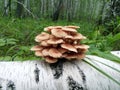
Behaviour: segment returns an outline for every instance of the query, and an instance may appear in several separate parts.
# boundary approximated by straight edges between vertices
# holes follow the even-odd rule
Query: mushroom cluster
[[[88,49],[89,47],[88,45],[84,45],[79,42],[82,40],[87,38],[81,34],[77,32],[78,26],[51,26],[44,28],[44,30],[46,32],[43,32],[35,37],[35,41],[39,44],[31,48],[32,51],[35,51],[35,55],[38,56],[45,58],[45,61],[49,63],[54,63],[58,61],[59,59],[64,58],[68,60],[81,59],[83,59],[85,57],[85,53]]]

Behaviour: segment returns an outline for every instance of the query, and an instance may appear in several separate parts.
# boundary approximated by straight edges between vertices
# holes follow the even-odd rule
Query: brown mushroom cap
[[[63,27],[61,26],[50,26],[45,28],[44,27],[44,31],[52,32],[50,31],[53,29],[61,29]]]
[[[85,54],[79,53],[67,53],[63,54],[63,57],[69,59],[83,59],[85,56]]]
[[[77,52],[77,50],[73,45],[69,44],[61,44],[61,47],[70,51]]]
[[[43,49],[42,52],[43,56],[49,56],[49,49],[47,48]]]
[[[58,51],[63,54],[64,53],[68,51],[67,49],[62,48],[58,48]]]
[[[73,39],[86,39],[86,37],[79,33],[75,33],[77,34],[73,35]]]
[[[80,54],[78,53],[77,59],[84,59],[85,58],[85,54],[81,54],[80,52]]]
[[[38,56],[43,56],[43,55],[41,50],[37,51],[35,51],[35,55]]]
[[[41,41],[40,45],[43,46],[48,47],[46,46],[50,46],[51,45],[47,43],[47,40],[43,40],[45,41]]]
[[[35,39],[36,42],[41,42],[41,41],[49,39],[50,35],[48,33],[42,32],[42,33],[36,36]]]
[[[36,45],[37,46],[33,46],[31,49],[31,51],[35,51],[42,50],[44,48],[42,46]]]
[[[56,38],[52,38],[48,40],[47,43],[50,44],[57,44],[64,43],[63,39]]]
[[[73,46],[77,49],[88,49],[90,47],[87,45],[75,45]]]
[[[63,57],[69,59],[73,59],[77,58],[77,54],[71,53],[67,53],[63,54]]]
[[[61,30],[63,29],[52,29],[51,32],[53,35],[59,38],[62,38],[66,36],[68,34],[65,32]]]
[[[49,53],[50,56],[56,58],[58,58],[62,56],[62,55],[58,50],[54,48],[50,48]]]
[[[57,58],[55,58],[47,56],[46,58],[45,56],[45,61],[49,63],[56,63],[58,61]]]
[[[70,25],[68,26],[64,26],[64,27],[76,29],[81,27],[78,26],[75,26]]]
[[[79,33],[75,33],[72,35],[66,35],[65,38],[67,39],[78,40],[82,39],[86,39],[86,37]]]
[[[72,28],[63,27],[62,30],[68,32],[77,32],[77,30]]]

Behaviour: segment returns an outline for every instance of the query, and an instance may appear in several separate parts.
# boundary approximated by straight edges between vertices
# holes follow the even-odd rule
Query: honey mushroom
[[[35,37],[35,41],[39,43],[39,45],[37,45],[31,48],[32,51],[35,51],[35,55],[38,56],[45,58],[45,61],[49,63],[56,63],[59,59],[60,58],[65,58],[69,60],[78,59],[83,59],[85,56],[85,52],[88,50],[89,46],[87,45],[81,45],[80,42],[81,40],[86,39],[86,37],[79,33],[78,33],[76,29],[81,28],[78,26],[74,26],[70,25],[68,26],[49,26],[44,28],[44,31],[47,31],[45,32],[43,32]]]

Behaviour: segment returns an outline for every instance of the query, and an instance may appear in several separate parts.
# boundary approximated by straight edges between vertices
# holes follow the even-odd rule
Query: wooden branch
[[[22,61],[10,62],[0,62],[0,90],[120,90],[120,85],[119,85],[112,80],[105,76],[88,64],[86,62],[78,60],[79,61],[72,61],[70,62],[62,60],[54,64],[50,64],[46,63],[43,61],[28,61],[20,62]],[[94,56],[88,55],[90,56],[86,56],[91,59],[89,60],[86,58],[87,61],[91,62],[98,67],[103,70],[108,74],[114,78],[116,79],[114,80],[120,81],[120,68],[120,64],[95,56]],[[105,65],[103,64],[106,64],[115,68],[119,70],[119,71],[116,71]],[[111,52],[116,55],[120,55],[120,52]]]

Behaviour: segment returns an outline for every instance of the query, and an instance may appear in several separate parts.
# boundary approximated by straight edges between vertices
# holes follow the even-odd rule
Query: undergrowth
[[[23,19],[9,18],[11,19],[5,18],[0,18],[0,60],[26,60],[41,59],[36,57],[35,57],[33,52],[30,51],[30,49],[35,43],[34,39],[36,35],[42,32],[44,27],[54,25],[75,25],[80,26],[80,29],[77,31],[79,32],[86,36],[88,39],[85,40],[81,43],[85,43],[87,44],[91,47],[88,53],[88,54],[94,54],[94,52],[92,53],[92,50],[98,50],[104,52],[108,52],[112,50],[119,50],[120,47],[118,43],[120,42],[120,33],[118,33],[114,35],[113,36],[111,32],[110,34],[106,36],[102,35],[101,31],[105,30],[104,26],[96,26],[94,22],[80,21],[76,21],[72,22],[62,21],[60,20],[56,22],[52,22],[51,20],[47,20],[43,19],[35,20],[29,18],[27,19]]]

